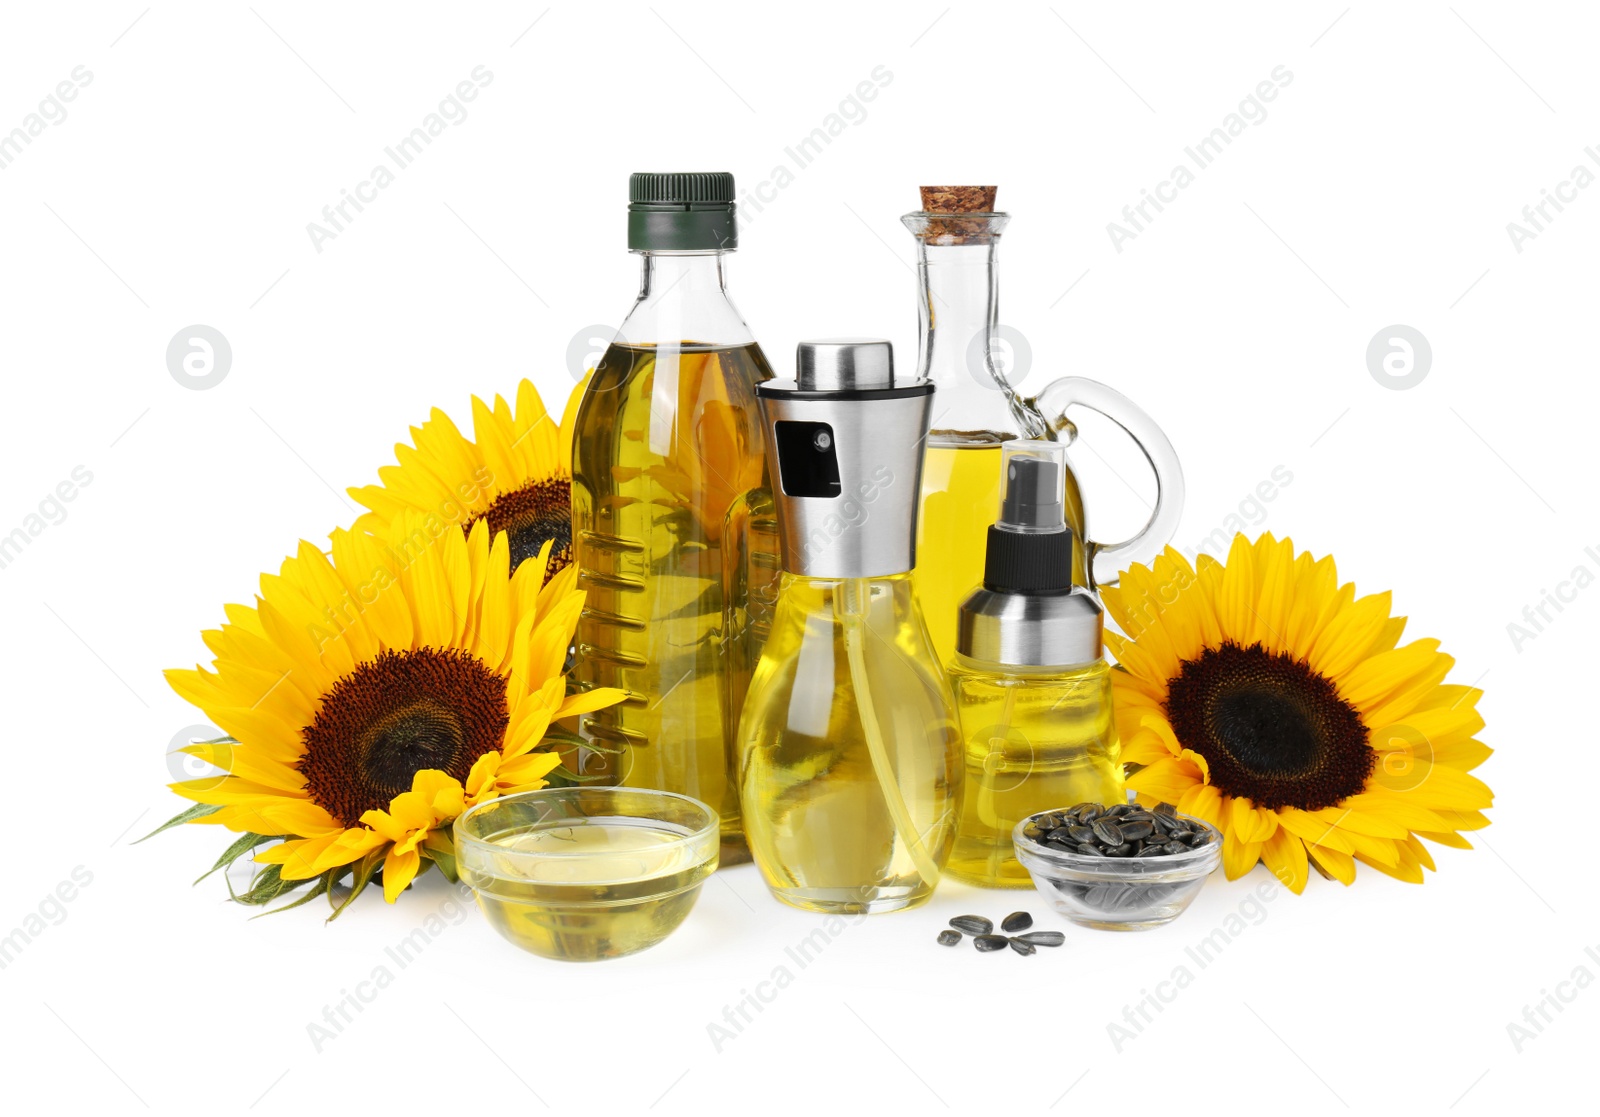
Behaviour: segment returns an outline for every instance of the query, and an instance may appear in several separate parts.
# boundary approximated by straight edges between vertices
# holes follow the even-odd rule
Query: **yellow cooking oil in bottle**
[[[1004,491],[996,521],[987,531],[984,577],[959,608],[957,648],[947,667],[962,736],[965,787],[962,813],[948,872],[968,882],[991,887],[1030,887],[1030,876],[1013,854],[1012,835],[1017,822],[1032,814],[1088,801],[1115,803],[1125,800],[1119,745],[1114,726],[1110,669],[1102,654],[1103,614],[1095,596],[1070,582],[1072,543],[1064,518],[1065,450],[1060,443],[1014,440],[1003,451]]]
[[[641,290],[634,307],[594,371],[574,423],[572,497],[574,557],[587,601],[577,629],[573,677],[581,687],[619,687],[628,695],[622,703],[583,716],[579,779],[678,792],[708,803],[721,814],[726,860],[745,860],[736,779],[736,729],[746,687],[766,631],[778,578],[775,531],[755,388],[773,373],[726,292],[725,257],[736,245],[732,175],[718,174],[635,174],[630,185],[629,244],[642,260]]]
[[[918,482],[932,386],[921,380],[895,381],[889,343],[858,338],[800,343],[795,380],[766,382],[756,390],[767,422],[784,571],[771,630],[749,689],[741,725],[741,799],[751,852],[773,896],[797,908],[829,913],[874,913],[912,907],[929,899],[951,850],[962,793],[961,757],[950,694],[933,652],[912,586]]]
[[[918,552],[921,558],[913,575],[916,589],[940,663],[948,659],[955,647],[957,606],[974,585],[982,581],[987,527],[1000,500],[1000,448],[1009,436],[994,432],[930,431],[922,478]]]

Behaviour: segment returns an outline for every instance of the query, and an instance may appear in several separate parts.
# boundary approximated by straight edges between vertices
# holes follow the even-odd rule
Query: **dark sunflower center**
[[[1294,807],[1310,811],[1332,806],[1363,789],[1375,763],[1366,728],[1355,709],[1340,698],[1333,683],[1291,655],[1269,652],[1258,643],[1247,648],[1230,643],[1206,649],[1198,659],[1185,662],[1178,677],[1170,681],[1165,710],[1179,743],[1206,758],[1212,783],[1225,795],[1248,798],[1267,809]]]
[[[466,524],[467,531],[480,519],[486,520],[492,534],[507,533],[510,546],[510,561],[513,572],[524,560],[536,557],[546,542],[553,542],[551,556],[545,575],[545,583],[571,561],[571,515],[570,482],[567,478],[552,478],[542,481],[531,481],[519,488],[501,493],[486,511]]]
[[[355,826],[366,809],[386,809],[394,796],[411,789],[414,774],[421,769],[438,769],[464,782],[476,759],[501,745],[509,721],[505,680],[474,657],[458,649],[425,649],[383,653],[337,681],[325,696],[313,723],[301,731],[305,752],[297,767],[306,779],[311,798],[345,826]]]

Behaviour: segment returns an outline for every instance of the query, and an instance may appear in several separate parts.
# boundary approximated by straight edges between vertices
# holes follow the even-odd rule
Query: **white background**
[[[94,479],[0,576],[6,747],[0,935],[22,924],[78,865],[93,879],[0,974],[0,1086],[5,1106],[80,1104],[102,1112],[329,1112],[382,1101],[417,1113],[503,1102],[527,1112],[883,1111],[1001,1113],[1121,1106],[1492,1111],[1585,1088],[1600,989],[1560,986],[1574,1000],[1518,1052],[1506,1026],[1581,966],[1600,977],[1593,877],[1595,590],[1586,589],[1520,648],[1506,627],[1581,566],[1600,574],[1592,475],[1594,251],[1600,188],[1588,188],[1517,252],[1505,228],[1600,144],[1593,15],[1576,5],[1110,5],[507,5],[455,8],[135,3],[8,6],[0,24],[0,132],[17,126],[80,64],[94,78],[0,175],[0,358],[6,394],[0,534],[19,526],[78,465]],[[208,658],[198,636],[295,545],[355,518],[343,488],[371,481],[412,422],[532,378],[559,409],[574,331],[622,319],[637,283],[623,235],[629,171],[731,169],[750,190],[881,65],[893,76],[867,110],[747,224],[731,273],[735,299],[780,371],[801,337],[876,333],[915,354],[912,240],[898,223],[921,183],[994,182],[1014,219],[1003,250],[1002,318],[1031,339],[1033,388],[1066,371],[1107,379],[1157,416],[1184,457],[1190,493],[1178,544],[1191,548],[1282,465],[1293,481],[1249,515],[1338,562],[1365,592],[1393,586],[1397,609],[1459,659],[1451,681],[1482,682],[1496,822],[1472,853],[1443,849],[1425,887],[1362,871],[1351,889],[1313,877],[1304,897],[1281,895],[1205,970],[1185,955],[1272,878],[1212,882],[1182,921],[1142,936],[1068,930],[1068,946],[1028,960],[933,945],[946,917],[1040,904],[947,883],[926,909],[852,925],[802,972],[785,953],[820,922],[772,902],[749,865],[718,875],[681,932],[650,953],[590,968],[540,961],[498,940],[475,912],[444,932],[319,1053],[307,1029],[449,897],[436,873],[392,909],[370,894],[331,927],[315,906],[252,922],[216,879],[188,885],[218,852],[219,831],[197,827],[129,844],[182,805],[165,791],[168,742],[202,717],[165,688],[159,671]],[[319,254],[305,228],[480,64],[494,79],[453,126]],[[1105,231],[1279,65],[1294,75],[1268,110],[1119,254]],[[1112,434],[1089,424],[1078,461],[1099,528],[1111,536],[1140,521],[1145,476]],[[1376,384],[1363,356],[1373,335],[1395,323],[1420,329],[1434,350],[1426,381],[1402,392]],[[193,323],[225,333],[234,363],[220,386],[194,392],[168,375],[167,342]],[[1119,1052],[1106,1027],[1182,964],[1195,978]],[[720,1052],[706,1028],[784,964],[796,977]]]

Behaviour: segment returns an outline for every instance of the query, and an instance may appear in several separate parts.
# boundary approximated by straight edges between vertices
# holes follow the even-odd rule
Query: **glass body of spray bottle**
[[[912,590],[918,484],[932,385],[894,380],[889,342],[845,339],[800,344],[796,380],[759,386],[775,485],[784,572],[772,629],[750,687],[740,729],[742,810],[751,852],[774,896],[793,907],[832,913],[873,913],[915,906],[930,897],[952,846],[961,792],[960,746],[947,689]]]
[[[679,792],[703,801],[721,814],[725,860],[744,860],[736,779],[735,730],[749,676],[762,643],[777,586],[776,536],[755,387],[773,372],[725,290],[725,257],[736,246],[733,176],[724,173],[634,174],[630,183],[629,248],[640,255],[642,272],[639,298],[593,372],[576,417],[572,470],[573,547],[586,604],[577,631],[573,677],[581,687],[620,687],[628,693],[625,702],[583,716],[580,779]]]
[[[1064,521],[1065,453],[1060,443],[1018,440],[1005,443],[1001,474],[1005,482],[996,522],[988,529],[984,582],[963,601],[958,614],[957,649],[947,667],[962,733],[965,776],[964,805],[948,872],[968,882],[991,887],[1031,887],[1031,878],[1012,853],[1012,833],[1017,822],[1034,813],[1092,801],[1110,804],[1125,800],[1120,752],[1113,721],[1110,669],[1102,654],[1103,615],[1093,594],[1069,582],[1071,539]]]

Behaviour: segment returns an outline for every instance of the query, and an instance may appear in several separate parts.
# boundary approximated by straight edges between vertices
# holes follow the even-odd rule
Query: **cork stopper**
[[[923,186],[919,188],[924,212],[939,214],[985,213],[994,212],[997,190],[997,186]]]
[[[997,186],[920,186],[922,211],[927,223],[917,234],[928,243],[950,245],[986,243],[999,230],[984,216],[995,213]],[[974,215],[966,220],[955,215]]]

